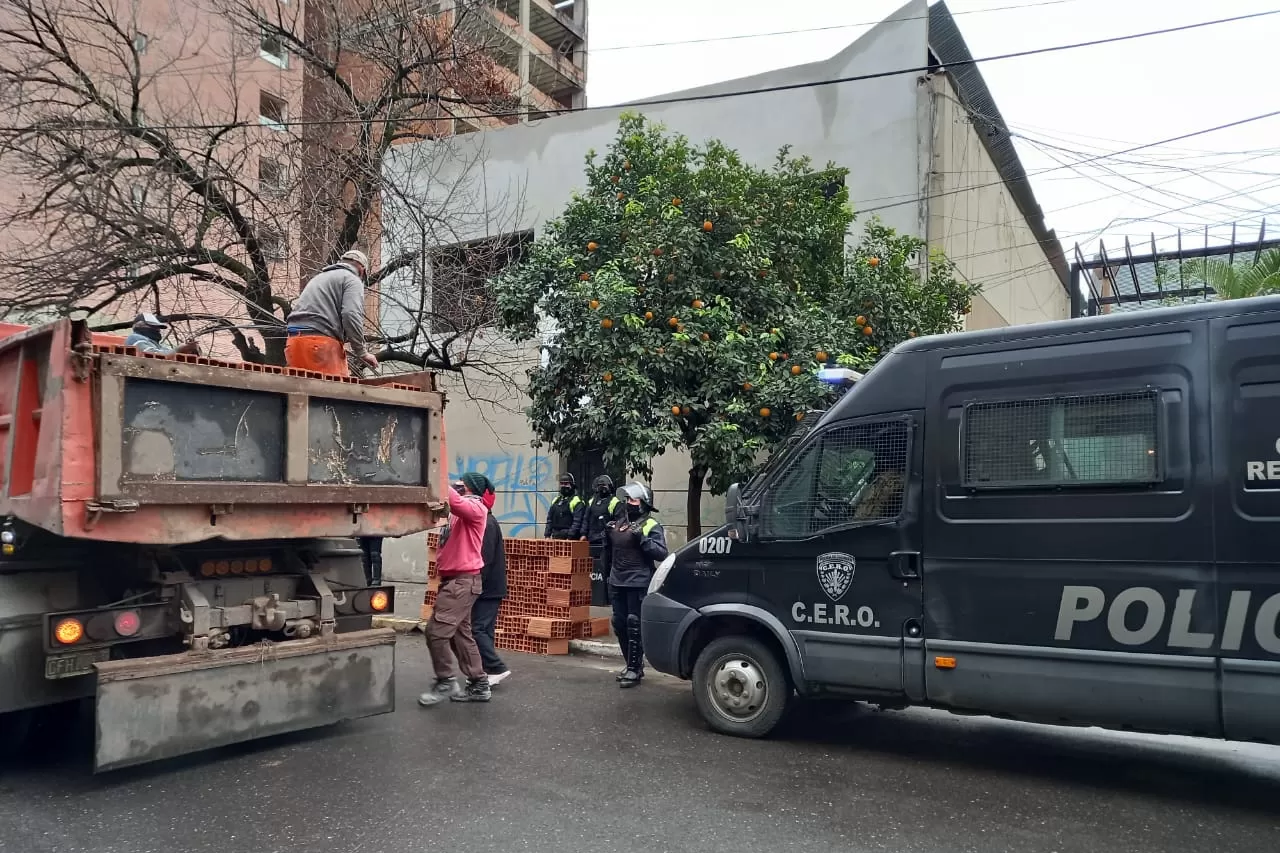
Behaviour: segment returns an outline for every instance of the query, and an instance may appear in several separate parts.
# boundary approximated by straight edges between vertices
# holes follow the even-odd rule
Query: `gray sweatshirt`
[[[286,322],[289,327],[303,328],[348,343],[354,356],[365,354],[364,326],[365,322],[364,285],[352,268],[344,264],[335,264],[325,268],[308,282],[295,302]]]

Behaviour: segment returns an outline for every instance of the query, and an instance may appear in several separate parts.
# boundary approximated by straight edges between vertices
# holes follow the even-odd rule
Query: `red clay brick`
[[[565,620],[537,617],[533,617],[528,620],[526,632],[529,636],[550,639],[570,639],[573,635],[573,623]]]
[[[553,607],[567,607],[590,606],[591,592],[589,586],[584,590],[556,589],[547,589],[545,600],[547,605]]]

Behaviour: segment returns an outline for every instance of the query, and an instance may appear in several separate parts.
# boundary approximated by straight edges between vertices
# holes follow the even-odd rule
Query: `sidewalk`
[[[396,589],[394,614],[373,617],[373,627],[388,627],[400,633],[408,633],[421,629],[420,615],[426,589],[425,583],[401,580],[389,581]],[[622,656],[611,627],[608,636],[591,639],[570,641],[570,650],[576,653],[615,657]],[[592,618],[611,616],[611,608],[591,606]]]

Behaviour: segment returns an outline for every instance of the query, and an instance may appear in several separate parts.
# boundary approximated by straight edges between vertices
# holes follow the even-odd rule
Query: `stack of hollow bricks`
[[[495,637],[496,644],[500,649],[537,654],[568,654],[570,640],[606,636],[609,632],[609,618],[590,618],[592,560],[587,542],[575,541],[509,538],[504,540],[507,558],[508,595],[500,607]],[[431,531],[428,535],[428,582],[422,613],[422,620],[428,619],[434,606],[440,581],[436,559],[440,534]]]

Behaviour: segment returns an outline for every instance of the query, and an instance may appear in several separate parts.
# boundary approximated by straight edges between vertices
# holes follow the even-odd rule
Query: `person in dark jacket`
[[[640,620],[642,603],[657,563],[667,557],[669,552],[662,526],[651,516],[654,511],[651,491],[642,484],[632,483],[618,489],[618,496],[626,501],[625,514],[607,524],[604,545],[604,562],[609,568],[608,580],[613,604],[613,626],[626,662],[625,668],[617,677],[620,687],[627,688],[637,686],[643,677],[643,649]]]
[[[559,481],[559,495],[549,508],[543,538],[577,540],[586,538],[586,503],[576,493],[576,483],[571,473],[563,473]]]
[[[607,592],[607,575],[608,569],[603,562],[603,547],[607,525],[616,518],[624,501],[616,495],[613,480],[607,475],[601,475],[595,479],[593,485],[594,497],[587,507],[585,534],[590,546],[590,551],[594,564],[592,574],[592,604],[605,605],[609,603]]]

